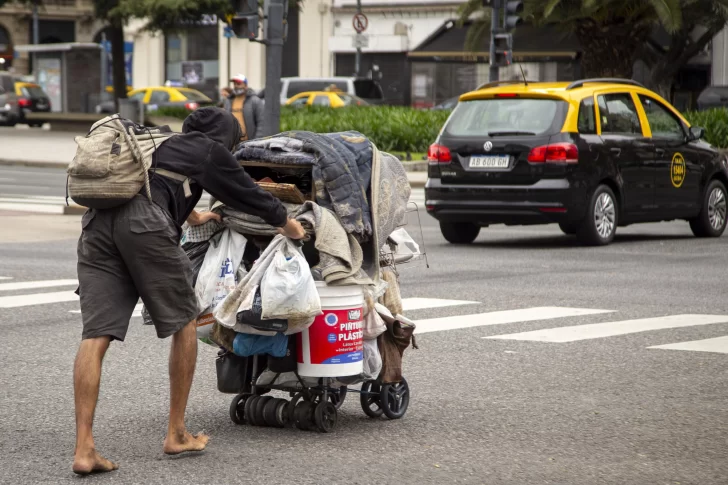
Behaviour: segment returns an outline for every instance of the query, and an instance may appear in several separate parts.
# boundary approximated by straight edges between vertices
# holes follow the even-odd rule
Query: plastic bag
[[[363,372],[354,376],[336,377],[337,383],[344,385],[350,385],[369,380],[376,380],[381,372],[383,364],[382,357],[380,353],[377,340],[363,340]]]
[[[322,313],[319,295],[309,267],[303,255],[290,239],[286,239],[279,247],[274,255],[271,263],[263,276],[260,287],[262,302],[262,319],[303,319],[317,316]]]
[[[235,338],[233,344],[233,352],[237,355],[244,357],[261,354],[268,354],[277,357],[285,357],[288,347],[288,336],[281,333],[277,333],[273,336],[255,335],[238,333]]]
[[[414,260],[419,259],[423,256],[417,243],[404,228],[399,228],[390,234],[389,238],[396,246],[394,253],[394,257],[395,263],[399,264]]]
[[[241,262],[247,241],[245,237],[236,232],[226,229],[222,233],[216,244],[215,238],[210,240],[210,246],[200,269],[195,286],[195,291],[200,312],[208,308],[215,309],[227,296],[231,292],[236,288],[236,274]]]
[[[376,339],[380,335],[386,330],[386,326],[382,318],[377,311],[370,311],[364,319],[363,326],[363,339],[366,340]]]
[[[258,330],[284,332],[288,330],[288,321],[283,319],[276,319],[262,320],[262,300],[260,290],[258,286],[251,308],[242,311],[237,314],[237,322],[241,324],[246,324]]]

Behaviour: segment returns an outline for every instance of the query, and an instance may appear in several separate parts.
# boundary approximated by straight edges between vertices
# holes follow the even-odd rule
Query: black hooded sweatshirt
[[[191,182],[192,197],[185,197],[182,183],[167,177],[150,175],[153,200],[170,214],[180,228],[199,201],[204,190],[225,204],[237,210],[260,217],[272,226],[283,227],[287,221],[287,212],[279,200],[257,186],[232,155],[231,151],[240,139],[242,131],[236,119],[223,109],[211,107],[196,110],[185,119],[182,134],[172,137],[156,150],[152,166],[187,176]]]

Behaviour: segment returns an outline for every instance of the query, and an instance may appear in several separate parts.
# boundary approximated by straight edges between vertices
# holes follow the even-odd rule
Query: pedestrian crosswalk
[[[676,329],[711,327],[728,333],[728,315],[712,314],[683,314],[648,316],[644,318],[619,319],[620,310],[557,306],[544,306],[504,309],[484,312],[482,303],[477,301],[419,297],[402,299],[404,312],[417,323],[416,335],[465,329],[488,329],[488,335],[480,335],[483,342],[518,341],[525,345],[544,345],[577,344],[586,341],[641,334],[655,335],[654,345],[646,345],[645,350],[663,350],[728,354],[728,335],[711,338],[665,343],[661,331]],[[74,291],[78,283],[75,279],[24,281],[15,279],[11,276],[0,276],[0,319],[5,309],[16,309],[74,302],[73,308],[63,307],[58,310],[80,315],[77,296]],[[141,318],[141,303],[135,308],[132,318]],[[439,314],[454,315],[417,319],[418,315]],[[547,327],[530,331],[527,326],[534,324]],[[516,324],[519,331],[507,330]]]

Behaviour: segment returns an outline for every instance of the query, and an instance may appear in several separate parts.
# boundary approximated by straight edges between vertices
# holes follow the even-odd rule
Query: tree
[[[670,75],[669,79],[711,40],[714,35],[724,27],[728,18],[728,0],[526,0],[524,12],[527,20],[536,25],[553,25],[563,31],[574,34],[582,47],[581,69],[585,77],[611,77],[632,78],[634,63],[642,57],[656,76]],[[461,7],[460,16],[461,23],[484,9],[486,14],[474,19],[468,36],[468,48],[474,50],[480,46],[489,33],[489,9],[482,8],[482,0],[470,0]],[[647,48],[650,37],[656,28],[662,28],[672,36],[669,49]],[[705,31],[695,39],[695,29],[704,25]]]

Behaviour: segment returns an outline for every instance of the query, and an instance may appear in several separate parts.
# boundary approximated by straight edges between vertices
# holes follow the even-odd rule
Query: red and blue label
[[[314,322],[308,330],[309,334],[311,364],[342,364],[358,362],[363,359],[363,308],[341,310],[324,310],[323,314],[316,317]],[[299,351],[299,356],[303,355]]]

